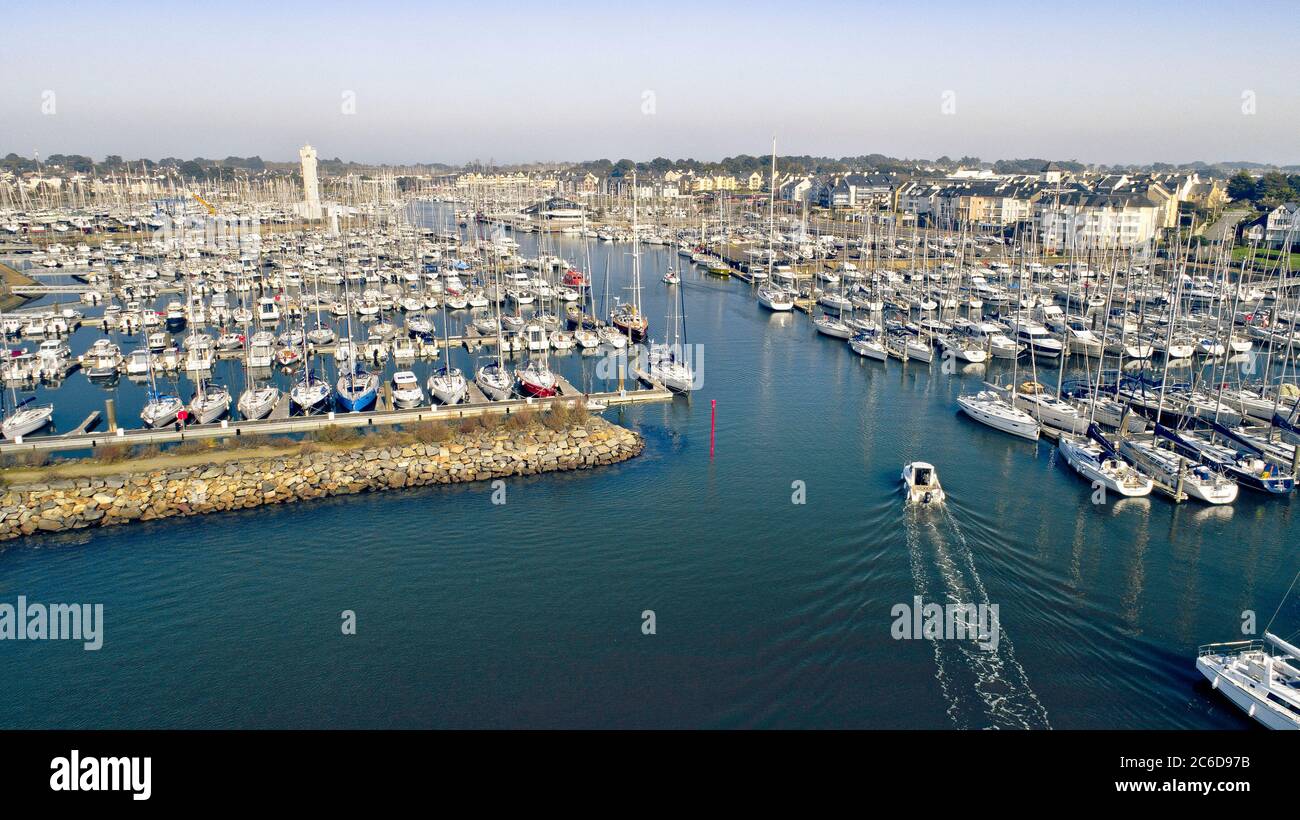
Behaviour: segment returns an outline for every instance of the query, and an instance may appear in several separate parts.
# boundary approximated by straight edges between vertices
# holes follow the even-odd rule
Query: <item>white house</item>
[[[1268,243],[1281,247],[1284,243],[1294,245],[1300,242],[1300,203],[1292,202],[1280,205],[1269,213],[1265,224],[1264,239]]]

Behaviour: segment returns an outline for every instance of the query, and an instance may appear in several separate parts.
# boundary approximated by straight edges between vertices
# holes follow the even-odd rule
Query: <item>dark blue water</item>
[[[0,598],[105,604],[105,648],[85,653],[77,643],[0,643],[0,726],[11,727],[953,727],[1248,727],[1232,706],[1199,682],[1193,663],[1198,643],[1239,639],[1242,610],[1255,609],[1262,629],[1300,565],[1293,502],[1244,493],[1234,507],[1175,506],[1157,497],[1092,505],[1090,487],[1065,466],[1050,444],[1014,440],[957,415],[954,397],[1001,373],[997,367],[945,376],[936,366],[861,361],[843,343],[816,336],[807,316],[768,314],[741,282],[685,276],[689,341],[705,345],[704,386],[691,398],[606,414],[646,436],[646,452],[631,462],[593,472],[512,479],[505,506],[492,505],[486,484],[403,491],[13,542],[0,549]],[[954,643],[892,640],[890,608],[919,594],[929,600],[998,603],[1004,638],[992,654]],[[897,486],[901,464],[919,458],[936,463],[949,495],[948,512],[907,513]],[[676,255],[653,247],[646,252],[646,310],[659,331],[668,306],[659,276]],[[627,245],[593,245],[597,286],[608,255],[619,287],[625,284]],[[554,359],[576,384],[596,361],[575,354]],[[1300,622],[1296,607],[1284,607],[1274,630],[1288,635]],[[709,458],[710,400],[717,400],[717,454]],[[341,611],[357,612],[358,635],[341,635]],[[557,252],[581,261],[581,241],[560,239]],[[654,610],[658,634],[642,635],[641,613]],[[795,481],[805,482],[806,504],[791,503]]]

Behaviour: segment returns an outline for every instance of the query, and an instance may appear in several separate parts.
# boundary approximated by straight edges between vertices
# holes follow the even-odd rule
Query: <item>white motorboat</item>
[[[973,395],[961,395],[956,399],[960,409],[973,419],[994,428],[1010,434],[1036,441],[1040,434],[1039,424],[1031,415],[1013,406],[994,391],[985,390]]]
[[[903,469],[901,476],[908,503],[931,504],[940,504],[945,501],[946,495],[937,477],[937,472],[933,466],[926,462],[917,461],[906,464]]]
[[[1211,684],[1213,689],[1223,694],[1251,718],[1270,729],[1295,730],[1300,728],[1300,649],[1267,631],[1263,641],[1243,641],[1207,644],[1199,647],[1196,667]]]
[[[421,406],[426,398],[415,373],[411,371],[398,371],[393,374],[391,382],[391,393],[394,406],[399,409],[409,409]]]

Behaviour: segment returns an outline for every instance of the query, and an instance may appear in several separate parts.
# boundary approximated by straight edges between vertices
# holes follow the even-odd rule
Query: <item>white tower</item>
[[[299,152],[301,163],[305,197],[303,209],[303,216],[308,219],[320,219],[322,215],[317,172],[317,151],[309,144],[301,148]]]

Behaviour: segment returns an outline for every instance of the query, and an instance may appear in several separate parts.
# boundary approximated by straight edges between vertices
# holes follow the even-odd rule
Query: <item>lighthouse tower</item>
[[[303,208],[303,216],[307,219],[320,219],[322,215],[317,172],[317,151],[309,144],[301,148],[299,152],[300,157],[305,197]]]

